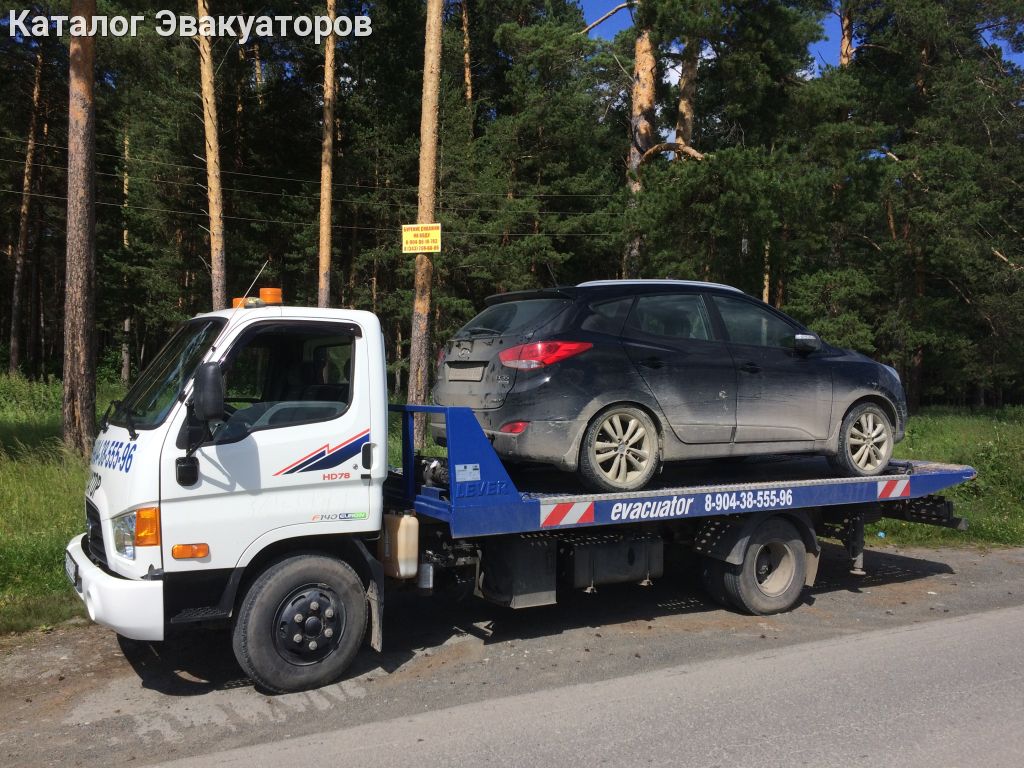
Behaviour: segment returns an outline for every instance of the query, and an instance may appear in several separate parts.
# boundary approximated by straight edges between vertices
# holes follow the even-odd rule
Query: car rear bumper
[[[93,563],[86,555],[82,547],[83,534],[70,541],[66,551],[66,564],[68,575],[79,597],[84,603],[91,620],[112,629],[128,638],[146,641],[161,641],[164,637],[163,585],[161,581],[127,579],[112,575]]]
[[[574,420],[532,421],[520,434],[508,434],[492,428],[487,424],[489,413],[485,411],[476,413],[484,432],[498,455],[509,461],[552,464],[563,470],[575,470],[577,463],[575,448],[581,424]],[[444,416],[432,415],[429,425],[430,435],[440,445],[446,445],[446,434]]]

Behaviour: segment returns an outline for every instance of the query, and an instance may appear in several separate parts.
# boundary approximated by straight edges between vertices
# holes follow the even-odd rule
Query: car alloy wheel
[[[592,450],[595,462],[605,476],[614,483],[620,485],[626,484],[644,474],[651,457],[652,445],[651,435],[638,418],[617,412],[613,412],[604,419],[598,431],[598,436]]]
[[[865,474],[873,473],[889,462],[892,450],[892,440],[888,423],[872,410],[866,410],[851,424],[847,437],[847,448],[851,461]]]
[[[596,423],[590,426],[586,443],[586,463],[589,467],[591,480],[603,490],[628,490],[643,486],[654,473],[658,460],[657,434],[648,416],[636,408],[620,407],[601,415]]]

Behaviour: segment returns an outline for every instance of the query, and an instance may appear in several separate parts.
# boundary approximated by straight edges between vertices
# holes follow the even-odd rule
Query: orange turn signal
[[[199,559],[209,556],[209,545],[205,543],[195,543],[193,544],[178,544],[173,546],[171,550],[172,557],[179,560],[186,559]]]
[[[134,542],[136,547],[151,546],[159,546],[161,542],[160,537],[160,512],[158,507],[136,509],[136,526]]]

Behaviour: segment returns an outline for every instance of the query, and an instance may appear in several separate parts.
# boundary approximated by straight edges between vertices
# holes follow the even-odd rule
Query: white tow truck
[[[91,619],[135,640],[164,641],[172,629],[221,623],[230,627],[234,651],[243,669],[267,692],[285,692],[319,686],[341,677],[365,639],[380,651],[385,593],[406,583],[427,592],[446,583],[461,585],[483,598],[515,609],[555,603],[559,588],[589,588],[609,582],[646,582],[663,576],[666,547],[682,547],[700,556],[703,581],[716,601],[756,615],[790,610],[816,576],[821,534],[840,538],[847,546],[855,573],[862,568],[864,523],[887,517],[960,528],[965,525],[937,492],[975,477],[973,468],[921,462],[894,462],[877,478],[835,478],[823,460],[805,458],[730,466],[696,465],[679,475],[670,467],[650,490],[625,494],[590,494],[552,489],[550,478],[533,488],[528,474],[509,474],[469,409],[388,405],[384,340],[377,317],[365,311],[284,307],[269,300],[243,300],[235,309],[202,314],[181,325],[122,400],[109,408],[96,441],[84,500],[86,530],[66,547],[65,570]],[[423,458],[413,452],[415,415],[423,411],[445,420],[447,458]],[[388,456],[389,424],[402,434],[400,456]]]

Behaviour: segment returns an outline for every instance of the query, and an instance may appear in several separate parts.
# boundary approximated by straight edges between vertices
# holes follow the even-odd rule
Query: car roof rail
[[[616,279],[612,280],[597,280],[580,283],[576,287],[583,288],[628,285],[676,285],[680,286],[721,289],[741,293],[740,289],[724,284],[710,282],[673,279]]]

